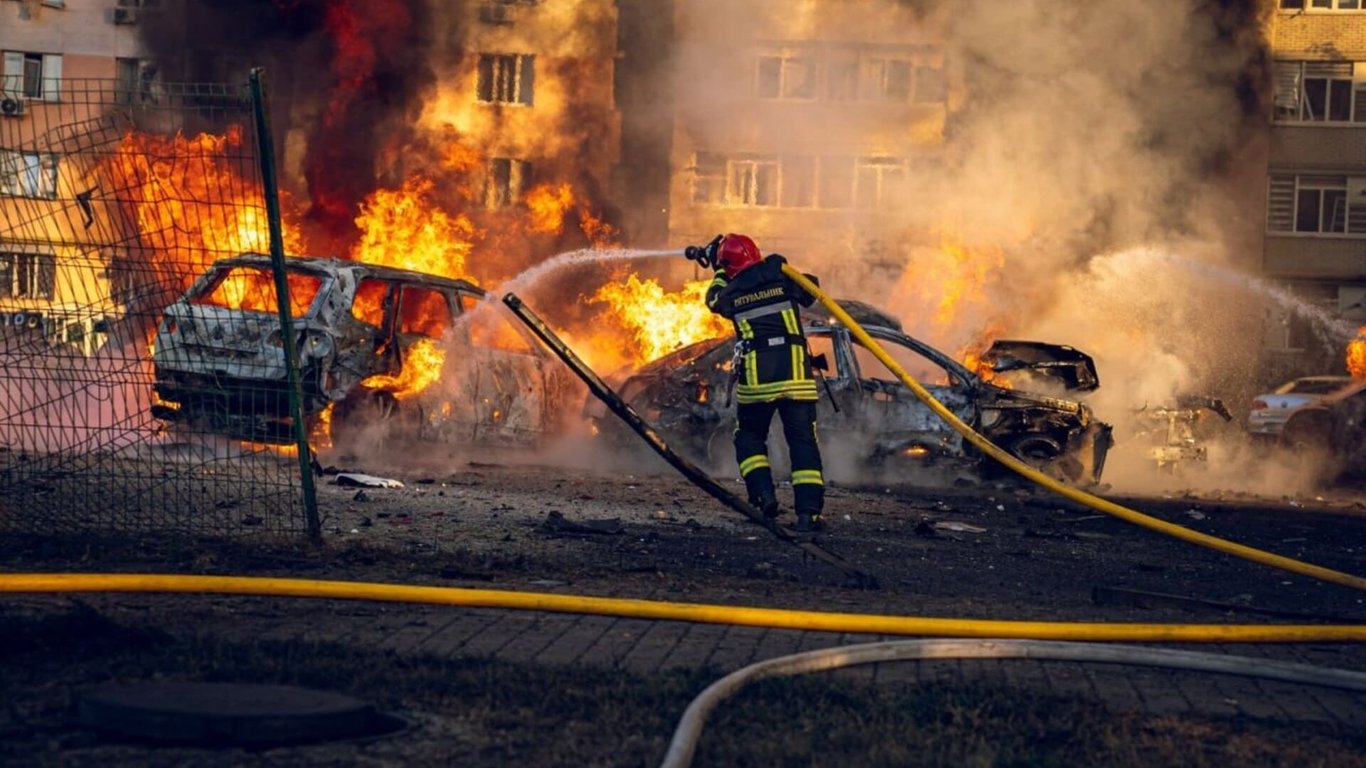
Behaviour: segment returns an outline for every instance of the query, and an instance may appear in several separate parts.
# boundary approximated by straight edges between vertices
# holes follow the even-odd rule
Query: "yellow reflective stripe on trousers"
[[[804,484],[823,485],[823,479],[821,470],[794,470],[792,473],[792,483],[794,486]]]
[[[771,467],[767,456],[763,454],[759,454],[747,458],[739,463],[739,466],[742,477],[746,476],[757,469]]]

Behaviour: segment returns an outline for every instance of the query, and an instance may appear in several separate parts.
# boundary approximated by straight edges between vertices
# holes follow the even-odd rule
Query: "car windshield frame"
[[[278,314],[278,301],[269,309],[259,309],[243,306],[233,306],[223,303],[207,300],[232,273],[239,271],[246,273],[254,272],[269,278],[269,290],[274,294],[275,286],[271,265],[233,263],[216,265],[204,279],[189,290],[184,297],[184,301],[193,306],[202,306],[231,311],[248,312],[260,314]],[[330,290],[333,280],[331,276],[313,269],[300,268],[286,264],[286,285],[292,289],[294,285],[293,278],[316,280],[317,284],[304,312],[294,312],[295,302],[291,301],[291,316],[295,319],[311,317],[318,307],[320,298]]]
[[[937,349],[913,337],[892,329],[876,326],[865,326],[864,330],[875,339],[901,344],[943,369],[949,374],[948,387],[961,387],[970,391],[977,391],[984,382],[980,377],[964,366]],[[859,376],[864,379],[876,377],[869,376],[860,365]],[[851,334],[850,342],[855,345],[862,346]],[[954,383],[954,378],[958,379],[960,383]]]

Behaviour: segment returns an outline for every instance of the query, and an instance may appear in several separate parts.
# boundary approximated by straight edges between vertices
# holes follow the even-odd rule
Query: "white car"
[[[1298,408],[1317,402],[1323,397],[1341,388],[1352,380],[1347,376],[1323,375],[1297,378],[1283,384],[1270,393],[1259,395],[1252,402],[1247,423],[1248,432],[1254,435],[1278,436],[1289,418]]]

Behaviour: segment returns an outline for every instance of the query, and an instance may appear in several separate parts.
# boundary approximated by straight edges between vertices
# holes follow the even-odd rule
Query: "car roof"
[[[286,267],[292,270],[324,274],[341,270],[357,272],[363,277],[373,277],[381,279],[402,280],[467,291],[483,297],[485,290],[464,279],[452,278],[409,270],[331,257],[287,256],[285,260]],[[215,268],[222,266],[230,267],[235,266],[271,267],[271,256],[257,253],[245,253],[240,255],[217,260],[214,264]]]

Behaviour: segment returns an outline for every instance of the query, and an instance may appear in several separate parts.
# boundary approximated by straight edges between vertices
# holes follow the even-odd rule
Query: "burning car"
[[[902,473],[939,468],[961,476],[961,469],[977,477],[993,475],[999,467],[966,442],[898,380],[846,328],[814,308],[804,313],[805,330],[821,387],[817,422],[822,445],[849,446],[866,466]],[[1111,427],[1097,420],[1088,406],[1073,400],[1009,388],[992,383],[940,351],[904,333],[898,320],[862,303],[846,301],[840,303],[890,355],[954,413],[997,444],[1032,465],[1076,483],[1098,482],[1111,444]],[[732,353],[728,338],[695,343],[647,365],[621,383],[619,394],[686,456],[718,467],[733,458],[731,442],[735,422],[728,396]],[[1058,389],[1089,390],[1099,385],[1092,358],[1072,348],[1033,342],[1001,341],[981,356],[992,370],[1025,372],[1041,381],[1056,381]],[[589,415],[601,421],[600,431],[614,435],[608,415],[590,406]]]
[[[311,431],[329,421],[336,439],[381,427],[386,434],[452,443],[528,444],[558,427],[558,396],[567,383],[565,374],[521,328],[507,319],[501,306],[483,302],[484,291],[467,281],[351,261],[315,258],[287,258],[286,280],[301,371],[302,411]],[[255,253],[217,261],[179,300],[165,309],[153,343],[155,378],[152,414],[159,419],[255,442],[292,443],[285,353],[270,257]]]
[[[1279,437],[1280,444],[1297,454],[1319,464],[1321,479],[1332,481],[1341,475],[1366,476],[1366,379],[1354,379],[1333,392],[1313,402],[1297,408],[1286,422]]]

